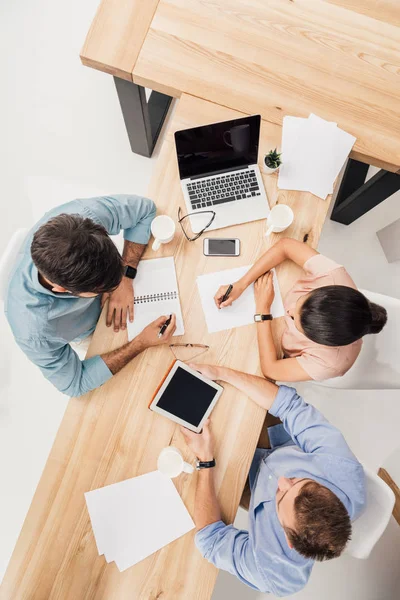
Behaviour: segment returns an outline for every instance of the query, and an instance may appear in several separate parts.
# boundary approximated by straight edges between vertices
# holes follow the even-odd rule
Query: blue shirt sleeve
[[[75,351],[65,341],[55,340],[29,339],[25,340],[16,338],[18,344],[30,360],[39,367],[42,373],[59,391],[72,397],[78,397],[100,386],[112,377],[112,373],[99,355],[81,361]]]
[[[251,540],[247,531],[239,530],[232,525],[225,525],[222,521],[218,521],[209,525],[197,532],[195,539],[196,546],[204,557],[219,569],[222,569],[238,577],[241,582],[246,584],[255,590],[266,593],[271,592],[270,587],[258,569],[256,559]]]
[[[129,241],[141,244],[147,244],[150,237],[150,225],[156,214],[156,207],[153,201],[146,198],[133,195],[117,195],[78,200],[80,214],[84,215],[96,222],[101,224],[105,228],[109,235],[116,235],[122,230],[124,230],[124,238]]]
[[[282,385],[279,389],[274,401],[269,412],[282,420],[284,428],[298,446],[306,453],[323,452],[357,461],[356,457],[354,456],[340,431],[328,422],[322,414],[313,406],[306,403],[303,398],[299,396],[294,388],[289,387]]]

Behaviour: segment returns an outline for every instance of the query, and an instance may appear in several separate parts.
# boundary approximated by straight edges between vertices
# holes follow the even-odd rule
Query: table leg
[[[153,151],[172,100],[172,97],[153,91],[147,103],[145,92],[145,88],[134,83],[114,76],[115,83],[132,152],[151,158]]]
[[[382,169],[378,172],[365,183],[365,179],[370,165],[349,158],[331,216],[331,220],[347,225],[353,222],[386,199],[400,189],[400,175],[395,173],[389,172]]]

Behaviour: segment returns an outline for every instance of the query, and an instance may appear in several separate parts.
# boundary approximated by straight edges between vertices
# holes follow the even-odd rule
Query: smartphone
[[[203,244],[203,252],[205,256],[239,256],[240,252],[240,240],[237,238],[205,238]]]

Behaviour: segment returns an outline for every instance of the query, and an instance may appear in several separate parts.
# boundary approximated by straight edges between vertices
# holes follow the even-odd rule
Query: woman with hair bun
[[[233,288],[227,300],[221,302],[228,286],[221,286],[215,296],[216,305],[222,309],[236,300],[251,283],[255,282],[256,314],[269,315],[274,295],[271,269],[288,258],[304,269],[304,274],[295,284],[284,299],[286,328],[282,337],[285,360],[278,358],[273,339],[270,320],[262,320],[256,323],[261,367],[263,375],[274,380],[289,381],[323,380],[344,375],[351,367],[359,355],[362,345],[362,338],[366,335],[379,333],[387,322],[387,314],[385,308],[371,302],[359,291],[344,267],[315,251],[304,243],[288,238],[283,238],[267,251],[240,280],[233,284]]]

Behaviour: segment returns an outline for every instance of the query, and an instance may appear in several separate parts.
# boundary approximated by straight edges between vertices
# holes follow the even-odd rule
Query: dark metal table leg
[[[400,175],[395,173],[389,172],[382,169],[378,172],[365,183],[365,179],[370,165],[349,158],[331,216],[331,220],[347,225],[353,222],[386,199],[400,189]]]
[[[171,97],[152,90],[152,92],[148,102],[146,101],[145,88],[129,81],[114,77],[115,83],[132,152],[148,157],[151,157],[153,151],[173,97]]]

